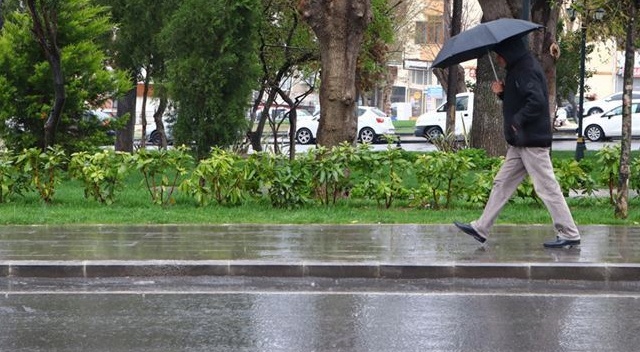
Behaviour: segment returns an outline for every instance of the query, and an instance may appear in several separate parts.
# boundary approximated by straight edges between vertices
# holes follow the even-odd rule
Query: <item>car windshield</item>
[[[456,110],[459,111],[463,111],[467,110],[469,97],[467,96],[463,96],[461,97],[457,97],[456,102]],[[440,106],[437,110],[437,112],[445,112],[447,107],[446,101],[445,103]]]
[[[612,116],[621,115],[623,114],[623,106],[621,105],[603,114],[603,117],[608,117]],[[634,113],[638,113],[640,108],[640,103],[633,103],[631,107],[631,112]]]
[[[376,107],[373,107],[369,109],[378,116],[383,117],[387,116],[386,115],[385,113],[380,110]]]

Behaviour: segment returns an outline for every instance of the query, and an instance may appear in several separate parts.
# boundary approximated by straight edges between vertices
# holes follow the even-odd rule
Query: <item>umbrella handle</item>
[[[488,52],[488,55],[492,70],[493,70],[494,76],[496,80],[497,81],[498,81],[498,77],[496,71],[490,52]]]

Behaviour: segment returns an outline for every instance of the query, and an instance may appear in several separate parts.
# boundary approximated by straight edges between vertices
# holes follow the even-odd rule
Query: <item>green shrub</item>
[[[389,208],[396,199],[401,199],[408,196],[409,192],[404,185],[404,177],[412,172],[411,163],[404,159],[401,149],[389,146],[386,151],[378,152],[373,152],[369,149],[365,150],[361,150],[360,157],[357,164],[363,176],[354,186],[352,194],[355,196],[361,196],[375,201],[380,205],[384,204],[385,208]]]
[[[244,160],[234,153],[228,152],[218,148],[214,148],[209,158],[200,161],[191,175],[191,177],[187,179],[181,184],[180,189],[194,197],[196,201],[199,205],[207,205],[211,200],[215,200],[219,204],[226,204],[237,205],[241,204],[249,197],[246,185],[247,175],[247,171],[243,164],[245,164]]]
[[[14,195],[20,195],[28,188],[26,176],[21,173],[16,165],[16,157],[7,151],[8,152],[0,152],[0,203],[9,202]]]
[[[449,207],[454,199],[463,199],[466,186],[472,171],[475,167],[471,157],[459,153],[451,152],[442,152],[438,151],[420,156],[414,164],[414,168],[419,186],[414,192],[414,202],[422,207],[431,207],[436,208],[445,207]]]
[[[555,175],[565,196],[569,195],[570,191],[583,194],[592,195],[594,191],[595,182],[585,170],[583,170],[580,163],[574,160],[566,159],[560,160],[553,160],[554,170]]]
[[[116,191],[122,189],[125,176],[130,170],[132,158],[130,154],[122,152],[116,152],[112,150],[106,150],[93,154],[82,152],[73,153],[69,165],[69,175],[79,180],[84,184],[84,194],[85,198],[91,197],[100,203],[111,204],[115,201],[115,197]]]
[[[46,203],[50,203],[53,199],[56,185],[60,183],[58,176],[65,166],[66,158],[64,151],[60,147],[56,146],[47,148],[44,152],[38,148],[25,149],[21,154],[17,155],[16,164],[18,168],[28,180],[30,186],[37,191],[41,199]]]
[[[149,193],[154,204],[165,205],[174,203],[173,193],[176,188],[184,179],[188,173],[193,167],[193,158],[188,152],[187,148],[183,146],[173,149],[152,150],[144,149],[139,150],[133,155],[132,160],[137,170],[141,172],[144,178],[143,182]]]
[[[619,177],[620,159],[621,149],[619,144],[613,147],[607,145],[596,153],[597,159],[596,169],[599,176],[598,181],[609,189],[610,202],[611,204],[615,204],[615,198],[614,191],[617,186],[617,181]]]
[[[328,149],[320,146],[310,150],[312,155],[313,167],[311,168],[313,185],[315,195],[319,200],[322,205],[335,204],[338,198],[347,194],[351,186],[350,182],[351,178],[351,171],[355,163],[360,159],[360,155],[357,150],[346,143]]]

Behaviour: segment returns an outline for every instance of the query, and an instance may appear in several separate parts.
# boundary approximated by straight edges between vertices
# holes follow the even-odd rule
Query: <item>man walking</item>
[[[491,89],[503,101],[504,135],[509,146],[504,163],[495,177],[488,201],[480,218],[468,224],[454,222],[455,226],[481,243],[485,242],[494,223],[503,207],[527,175],[531,177],[536,192],[547,208],[552,218],[557,236],[555,240],[543,243],[546,248],[563,248],[580,244],[580,235],[554,174],[550,156],[552,138],[547,85],[545,77],[539,63],[529,51],[524,41],[518,38],[504,41],[493,49],[496,53],[498,64],[507,69],[505,83],[497,81],[492,83]]]

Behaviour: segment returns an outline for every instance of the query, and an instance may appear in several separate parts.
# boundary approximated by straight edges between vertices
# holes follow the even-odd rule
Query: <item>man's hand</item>
[[[491,90],[497,95],[499,95],[503,93],[504,89],[504,83],[501,81],[493,81],[491,85]]]

